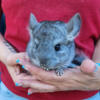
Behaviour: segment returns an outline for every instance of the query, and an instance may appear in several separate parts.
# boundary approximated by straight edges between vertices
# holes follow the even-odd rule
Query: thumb
[[[85,73],[89,73],[87,74],[92,73],[94,72],[96,68],[96,64],[91,60],[89,59],[85,59],[82,63],[80,67],[81,71]]]

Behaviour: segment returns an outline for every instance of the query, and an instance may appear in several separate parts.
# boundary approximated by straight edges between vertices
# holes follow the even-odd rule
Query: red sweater
[[[4,12],[6,16],[6,30],[5,37],[13,46],[17,48],[19,52],[25,51],[27,43],[29,39],[29,35],[27,30],[27,26],[29,22],[29,17],[31,12],[34,13],[38,21],[47,20],[61,20],[66,22],[77,12],[79,12],[82,18],[82,27],[80,33],[80,34],[76,39],[75,41],[78,48],[79,47],[81,49],[91,58],[94,50],[94,42],[99,38],[100,32],[100,10],[99,3],[100,5],[100,0],[2,0],[2,7]],[[38,94],[33,94],[29,96],[27,94],[27,89],[25,89],[21,87],[16,87],[13,82],[5,66],[1,63],[0,64],[0,71],[2,72],[1,77],[3,82],[7,87],[10,90],[16,94],[27,98],[30,100],[81,100],[89,97],[97,93],[97,91],[93,91],[89,92],[90,91],[84,92],[80,91],[62,92],[48,93]]]

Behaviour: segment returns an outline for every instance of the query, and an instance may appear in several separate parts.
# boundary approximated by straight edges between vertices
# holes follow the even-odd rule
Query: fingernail
[[[100,65],[100,63],[96,63],[96,67],[94,71],[95,72],[97,72]]]
[[[28,95],[31,95],[33,93],[28,92]]]
[[[100,63],[95,63],[99,66],[100,66]]]
[[[19,84],[17,83],[14,84],[17,86],[19,86]]]
[[[20,66],[24,69],[25,69],[25,66],[24,65]]]
[[[22,83],[17,83],[14,85],[18,86],[22,86]]]
[[[19,63],[21,61],[18,59],[17,58],[16,63]]]

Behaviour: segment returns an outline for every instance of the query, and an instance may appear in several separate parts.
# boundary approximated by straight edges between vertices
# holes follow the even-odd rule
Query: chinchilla
[[[35,16],[31,13],[30,17],[28,31],[29,29],[30,39],[28,43],[27,48],[26,50],[31,62],[37,66],[38,67],[40,67],[46,70],[55,70],[56,74],[60,76],[63,74],[65,69],[70,68],[76,67],[76,66],[81,64],[81,63],[85,58],[84,56],[78,55],[77,56],[76,49],[74,40],[78,35],[80,30],[81,24],[81,18],[79,13],[77,13],[66,23],[62,21],[44,21],[38,22]]]

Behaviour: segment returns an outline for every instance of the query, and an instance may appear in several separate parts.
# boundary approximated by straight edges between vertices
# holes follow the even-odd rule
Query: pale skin
[[[48,72],[41,69],[35,66],[30,63],[26,53],[17,53],[13,52],[5,45],[3,41],[3,37],[0,36],[0,52],[1,52],[0,56],[0,60],[6,65],[9,72],[12,78],[15,83],[17,82],[20,85],[24,87],[29,87],[31,88],[27,91],[30,93],[39,93],[50,92],[61,91],[78,90],[99,90],[100,88],[100,67],[95,73],[94,70],[96,69],[95,62],[98,63],[99,63],[100,55],[99,50],[100,52],[100,39],[96,45],[95,52],[94,50],[93,60],[87,59],[82,62],[81,66],[78,66],[74,69],[72,69],[66,70],[62,76],[58,76],[52,71],[53,72]],[[19,72],[19,67],[16,62],[17,59],[21,59],[20,60],[19,64],[21,65],[25,65],[25,69],[29,71],[32,74],[30,75],[24,74]]]

